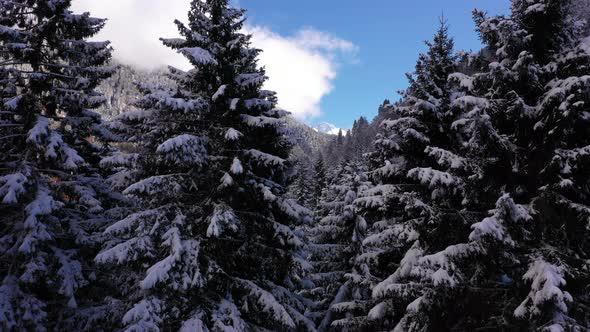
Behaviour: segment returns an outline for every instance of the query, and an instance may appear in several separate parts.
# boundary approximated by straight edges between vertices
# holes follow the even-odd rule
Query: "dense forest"
[[[374,119],[358,118],[350,129],[334,135],[311,128],[278,107],[277,93],[265,89],[266,72],[257,62],[261,51],[251,46],[251,36],[243,32],[245,10],[232,7],[227,0],[191,0],[187,22],[175,21],[180,37],[161,38],[163,45],[187,57],[193,68],[187,71],[172,67],[149,72],[115,61],[110,43],[92,40],[108,21],[71,11],[71,0],[0,0],[0,331],[214,331],[590,331],[590,0],[512,0],[510,14],[493,16],[475,9],[472,20],[484,47],[474,52],[457,50],[444,18],[407,76],[408,84],[398,101],[383,100]]]

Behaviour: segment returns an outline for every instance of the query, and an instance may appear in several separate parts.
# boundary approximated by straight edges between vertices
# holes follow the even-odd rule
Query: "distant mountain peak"
[[[338,135],[338,133],[341,129],[330,123],[326,122],[321,122],[312,127],[314,131],[331,135]],[[347,130],[343,129],[342,130],[343,134],[346,134]]]

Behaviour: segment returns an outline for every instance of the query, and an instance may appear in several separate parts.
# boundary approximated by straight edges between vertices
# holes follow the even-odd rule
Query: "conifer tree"
[[[313,181],[314,189],[313,195],[314,199],[314,208],[316,209],[319,207],[321,198],[322,198],[322,194],[327,185],[326,169],[323,157],[321,153],[317,158],[316,162],[314,166],[314,177]]]
[[[0,331],[42,331],[68,329],[77,330],[86,323],[89,315],[97,316],[101,309],[90,309],[101,299],[95,288],[98,283],[92,260],[98,246],[96,233],[107,223],[110,209],[119,198],[108,189],[96,168],[105,148],[94,143],[98,139],[110,138],[111,134],[101,125],[100,116],[92,111],[104,102],[103,96],[94,90],[101,80],[111,75],[113,69],[102,66],[112,57],[109,42],[90,42],[86,40],[102,29],[105,20],[91,17],[88,13],[75,14],[70,11],[71,1],[0,0],[0,273]]]
[[[579,31],[584,25],[572,18],[568,1],[537,1],[513,0],[511,15],[488,18],[482,12],[475,12],[475,19],[486,50],[467,59],[474,65],[474,74],[456,73],[450,78],[460,90],[451,100],[452,136],[458,138],[453,158],[441,155],[441,161],[448,160],[446,168],[458,165],[462,171],[460,175],[464,224],[454,228],[452,235],[440,236],[438,240],[404,258],[402,263],[411,262],[406,268],[408,280],[422,283],[397,326],[399,330],[417,330],[438,328],[466,330],[481,328],[504,330],[582,331],[588,328],[587,294],[579,285],[588,283],[583,262],[588,254],[587,242],[578,240],[588,232],[579,222],[587,219],[585,212],[588,202],[582,193],[588,182],[572,180],[579,171],[588,171],[583,151],[578,158],[576,153],[586,147],[584,118],[577,108],[584,104],[584,78],[572,68],[586,66],[587,56]],[[393,275],[373,290],[374,295],[383,295],[400,288],[397,275]],[[490,217],[479,216],[491,208]]]
[[[372,142],[371,142],[374,138],[369,123],[365,117],[361,117],[355,121],[352,128],[350,132],[350,146],[348,147],[349,151],[345,151],[350,155],[351,158],[361,158],[364,153],[368,151]]]
[[[420,55],[413,74],[407,74],[411,86],[402,93],[403,99],[401,103],[384,105],[394,115],[382,123],[382,130],[375,142],[376,150],[372,155],[373,170],[371,174],[376,186],[356,201],[367,218],[375,221],[369,235],[364,241],[366,253],[364,257],[370,267],[371,276],[383,281],[373,285],[372,294],[374,305],[366,315],[368,321],[382,329],[393,329],[402,318],[407,306],[421,293],[428,292],[428,281],[411,280],[412,267],[424,251],[437,250],[442,238],[452,237],[461,220],[456,205],[461,202],[462,182],[459,175],[462,171],[461,159],[453,153],[453,142],[449,134],[451,119],[451,88],[447,77],[456,70],[457,60],[453,50],[453,41],[448,35],[448,27],[443,20],[432,42],[427,42],[429,52]],[[425,320],[437,315],[444,315],[444,309],[434,305],[424,315]],[[433,321],[419,327],[427,330],[439,322]]]
[[[590,223],[590,180],[587,175],[590,171],[590,119],[587,105],[590,105],[590,79],[587,72],[590,67],[590,39],[578,29],[586,32],[590,22],[584,17],[584,25],[572,18],[578,15],[576,1],[565,1],[559,37],[562,41],[548,64],[543,67],[543,73],[550,79],[537,103],[533,139],[527,172],[529,183],[535,183],[530,200],[532,207],[536,212],[535,221],[542,227],[536,228],[533,250],[529,251],[529,269],[523,277],[531,287],[530,296],[516,309],[527,308],[527,312],[515,311],[515,315],[524,320],[533,320],[533,324],[549,328],[578,329],[582,330],[590,328],[590,299],[586,285],[590,284],[587,261],[590,257],[589,227]],[[555,274],[563,278],[555,282],[555,286],[561,288],[563,295],[551,296],[553,294],[542,293],[537,279],[542,278],[547,284]],[[552,14],[549,8],[538,20],[543,21]],[[543,303],[532,301],[540,294],[545,295]],[[567,11],[569,4],[574,6],[571,11]]]
[[[587,22],[577,20],[572,1],[526,1],[514,0],[510,17],[487,17],[479,11],[475,15],[482,38],[496,57],[489,65],[489,70],[466,79],[474,84],[467,98],[481,97],[484,103],[480,114],[488,118],[490,136],[503,146],[503,153],[496,153],[496,160],[503,160],[504,167],[490,167],[481,177],[496,185],[492,193],[507,192],[531,214],[518,228],[504,227],[486,227],[488,241],[507,237],[510,241],[501,241],[492,247],[479,248],[470,260],[493,262],[480,269],[479,285],[491,285],[499,279],[508,280],[488,293],[498,297],[483,307],[494,316],[497,326],[504,328],[551,330],[586,330],[589,323],[588,298],[585,290],[576,285],[588,283],[588,276],[581,261],[588,257],[588,242],[579,240],[587,237],[587,228],[579,223],[588,219],[587,180],[578,181],[576,173],[589,171],[584,150],[587,145],[588,121],[579,107],[586,103],[587,84],[582,73],[588,65],[588,55],[582,33]],[[468,272],[474,267],[466,268],[467,262],[461,262],[460,269]]]
[[[111,180],[123,186],[130,182],[124,193],[138,200],[138,212],[110,226],[106,232],[111,238],[96,259],[98,263],[128,266],[132,269],[131,280],[120,280],[128,306],[121,323],[127,330],[161,330],[205,331],[231,330],[240,331],[313,329],[313,323],[303,316],[307,301],[294,293],[293,289],[303,282],[300,274],[307,264],[296,254],[303,244],[293,227],[306,221],[305,210],[294,202],[283,198],[289,145],[282,130],[286,112],[276,108],[275,93],[261,89],[266,78],[256,59],[260,51],[250,47],[250,36],[241,33],[245,11],[229,7],[227,0],[192,0],[190,6],[188,25],[175,21],[182,38],[162,39],[164,44],[187,57],[195,68],[187,72],[171,68],[170,75],[178,87],[171,89],[143,86],[145,96],[139,104],[141,111],[124,114],[112,125],[139,148],[139,154],[115,155],[103,161],[103,165],[120,170]]]
[[[311,316],[316,320],[320,331],[331,330],[354,329],[364,326],[352,318],[366,304],[362,301],[369,298],[370,285],[366,282],[365,277],[366,267],[362,264],[357,262],[357,257],[362,254],[362,241],[366,234],[367,224],[363,217],[358,213],[354,203],[359,194],[368,189],[370,184],[367,179],[365,167],[360,163],[350,161],[344,163],[336,170],[334,180],[327,190],[321,209],[321,218],[315,226],[309,231],[311,260],[314,267],[311,279],[315,287],[306,293],[318,302]]]
[[[288,187],[288,191],[287,196],[294,199],[303,206],[309,209],[313,209],[315,205],[314,190],[314,173],[312,160],[301,148],[295,148],[295,157],[291,157],[293,165],[293,171],[292,182]]]
[[[343,134],[341,129],[339,129],[337,136],[337,144],[340,146],[344,144],[344,139]]]

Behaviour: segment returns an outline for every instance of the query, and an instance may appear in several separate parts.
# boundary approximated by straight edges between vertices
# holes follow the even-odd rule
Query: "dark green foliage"
[[[293,230],[307,221],[307,211],[294,201],[283,198],[290,145],[283,133],[286,112],[276,108],[275,92],[263,90],[262,86],[266,79],[264,70],[257,66],[258,49],[250,48],[250,36],[241,33],[244,11],[230,7],[226,0],[195,1],[191,2],[188,26],[176,21],[182,39],[162,39],[163,43],[186,56],[195,68],[188,72],[171,69],[169,76],[178,85],[172,89],[146,85],[139,86],[145,95],[137,105],[141,110],[122,114],[112,125],[123,137],[134,144],[139,153],[115,155],[103,161],[103,165],[119,170],[110,180],[138,202],[138,211],[113,225],[106,231],[110,239],[97,259],[99,263],[131,266],[138,274],[132,285],[122,284],[127,311],[121,321],[127,329],[216,330],[230,328],[240,331],[262,329],[280,330],[313,329],[313,325],[301,314],[305,310],[306,301],[292,291],[303,282],[305,262],[297,256],[304,243]]]
[[[396,271],[373,288],[373,298],[381,301],[367,316],[402,331],[487,329],[517,331],[525,330],[582,331],[587,329],[589,320],[587,292],[578,286],[588,283],[586,258],[589,254],[587,238],[588,210],[588,179],[579,177],[580,172],[589,173],[587,159],[588,117],[584,116],[588,86],[583,72],[588,66],[587,42],[580,33],[584,25],[577,21],[568,1],[536,1],[514,0],[510,17],[487,17],[479,11],[473,15],[486,48],[478,54],[464,55],[456,62],[439,51],[453,46],[446,38],[444,28],[439,31],[427,55],[421,56],[405,98],[394,110],[400,117],[384,122],[385,131],[376,141],[375,161],[387,161],[386,166],[374,169],[373,174],[380,185],[358,201],[369,216],[381,216],[383,221],[376,224],[364,244],[384,249],[372,272],[379,275],[384,268]],[[452,74],[453,67],[462,70]]]
[[[320,206],[316,214],[317,224],[308,231],[310,242],[310,258],[313,269],[311,280],[315,286],[306,291],[306,295],[317,302],[309,316],[317,322],[320,331],[331,330],[339,330],[347,327],[353,329],[361,327],[363,323],[348,319],[362,307],[366,308],[367,304],[363,302],[367,297],[371,286],[365,281],[367,269],[364,263],[358,259],[362,254],[362,241],[366,235],[367,224],[363,217],[358,214],[354,202],[359,195],[370,187],[364,166],[358,162],[345,162],[336,169],[332,183],[324,192]]]
[[[90,42],[86,40],[102,29],[105,21],[86,14],[74,14],[69,10],[71,2],[67,0],[55,1],[17,0],[0,2],[0,197],[0,329],[6,331],[78,329],[94,319],[104,319],[108,310],[96,309],[104,296],[96,289],[102,286],[103,275],[96,270],[92,260],[98,249],[99,234],[111,218],[117,216],[116,210],[111,210],[121,199],[111,192],[98,170],[98,162],[107,149],[96,142],[113,136],[101,124],[100,116],[92,111],[104,103],[104,97],[94,90],[100,81],[110,76],[114,69],[103,66],[112,57],[109,42]]]

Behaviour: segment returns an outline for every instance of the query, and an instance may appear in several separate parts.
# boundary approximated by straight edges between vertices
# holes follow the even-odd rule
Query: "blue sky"
[[[471,17],[471,11],[475,8],[487,11],[491,14],[508,13],[510,2],[506,0],[373,0],[369,1],[347,0],[332,1],[318,0],[279,1],[274,0],[240,0],[240,6],[248,10],[249,24],[266,26],[282,35],[291,35],[303,27],[310,27],[333,34],[358,46],[357,62],[340,60],[337,77],[333,82],[333,91],[321,100],[322,116],[311,119],[311,122],[327,121],[340,127],[347,128],[351,126],[352,121],[362,115],[371,118],[376,115],[378,105],[386,98],[396,99],[395,92],[405,87],[407,83],[404,73],[412,70],[419,53],[425,50],[423,41],[432,38],[438,23],[438,18],[443,12],[450,25],[451,35],[455,38],[456,48],[466,50],[478,50],[481,45],[477,37]]]
[[[438,25],[438,19],[443,13],[451,27],[451,35],[455,38],[457,50],[476,50],[481,47],[471,18],[471,11],[476,7],[491,14],[508,13],[509,0],[314,0],[233,0],[234,4],[248,10],[245,31],[253,34],[252,45],[264,50],[260,57],[260,64],[265,66],[269,77],[266,88],[277,91],[280,105],[302,121],[312,124],[324,121],[332,123],[342,128],[350,128],[353,121],[362,115],[373,118],[380,103],[386,98],[395,100],[397,91],[406,87],[405,73],[412,71],[418,54],[425,51],[424,41],[431,39]],[[107,18],[107,25],[95,39],[112,41],[118,61],[147,69],[152,69],[168,65],[189,69],[190,65],[185,58],[162,45],[158,37],[177,37],[178,33],[173,22],[176,18],[186,22],[190,0],[72,0],[73,11],[90,11],[93,16]]]

